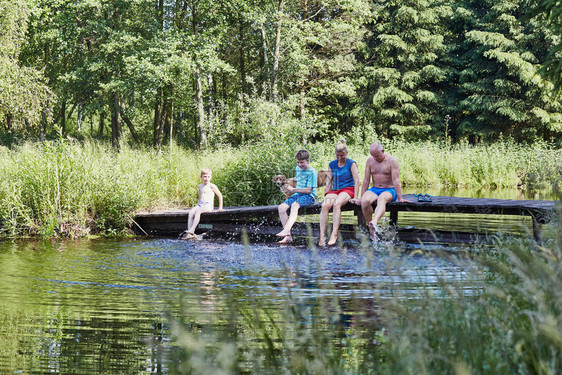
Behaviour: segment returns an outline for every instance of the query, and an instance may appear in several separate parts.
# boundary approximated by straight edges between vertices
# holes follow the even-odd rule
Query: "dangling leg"
[[[325,238],[327,229],[327,225],[329,216],[329,212],[333,205],[336,200],[337,196],[334,194],[328,194],[325,198],[322,204],[322,208],[319,217],[320,232],[318,244],[319,247],[326,247]]]
[[[337,238],[339,229],[341,222],[341,209],[351,198],[351,196],[345,192],[338,195],[335,203],[333,206],[332,221],[333,219],[333,227],[331,235],[329,240],[328,245],[335,245]]]

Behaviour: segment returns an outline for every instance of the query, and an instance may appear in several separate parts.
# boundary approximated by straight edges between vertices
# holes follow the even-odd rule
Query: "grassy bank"
[[[0,148],[0,213],[4,236],[80,237],[95,234],[119,234],[125,232],[135,211],[191,206],[197,201],[195,186],[200,183],[199,174],[202,167],[211,167],[214,172],[214,181],[224,194],[226,206],[276,204],[283,200],[280,192],[272,185],[271,176],[280,173],[292,175],[295,165],[293,157],[297,149],[304,146],[284,142],[255,145],[239,149],[226,148],[206,151],[191,151],[175,147],[159,154],[149,149],[134,149],[124,146],[120,153],[113,152],[109,146],[93,141],[79,142],[63,140],[49,143],[29,143],[9,149]],[[410,143],[383,141],[387,152],[397,157],[401,166],[401,181],[406,186],[435,186],[500,188],[520,186],[545,187],[560,183],[562,172],[562,151],[540,144],[525,146],[509,143],[476,146],[433,143]],[[317,169],[326,168],[333,155],[334,142],[323,142],[305,146],[312,152],[311,164]],[[356,159],[362,176],[369,143],[349,144],[351,158]]]
[[[312,265],[310,274],[287,271],[287,278],[278,286],[289,290],[280,299],[280,306],[265,305],[250,288],[244,296],[223,294],[209,305],[207,294],[202,295],[200,303],[186,303],[182,316],[170,318],[178,350],[173,353],[178,373],[185,374],[232,373],[264,374],[454,374],[559,374],[562,370],[562,239],[562,225],[557,222],[539,247],[532,238],[498,238],[492,252],[488,248],[469,262],[473,265],[455,281],[438,277],[435,284],[427,283],[414,294],[405,292],[401,272],[410,272],[408,266],[404,266],[404,254],[390,258],[384,272],[394,282],[381,281],[379,269],[366,276],[373,279],[372,290],[358,291],[356,299],[343,297],[343,304],[331,289],[324,294],[307,295],[307,285],[330,285],[330,272],[320,272],[322,264]],[[365,312],[350,318],[349,311]],[[385,296],[377,297],[377,291],[385,290]],[[450,262],[462,260],[451,255]]]

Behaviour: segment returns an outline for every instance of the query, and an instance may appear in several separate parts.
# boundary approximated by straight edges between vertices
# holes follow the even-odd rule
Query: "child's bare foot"
[[[195,236],[195,234],[190,232],[185,232],[181,235],[180,239],[184,240],[193,239]]]
[[[326,246],[325,240],[323,239],[322,239],[318,242],[317,246],[322,248]]]
[[[276,234],[276,236],[281,237],[285,237],[290,236],[290,232],[285,230],[282,230],[282,231]]]
[[[288,235],[289,236],[285,236],[281,241],[278,241],[278,244],[285,244],[292,243],[293,241],[292,236]]]
[[[337,240],[337,235],[331,235],[329,240],[328,242],[328,246],[332,246],[336,244]]]

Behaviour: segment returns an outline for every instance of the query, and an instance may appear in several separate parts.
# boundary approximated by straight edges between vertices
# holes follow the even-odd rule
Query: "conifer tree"
[[[495,139],[501,134],[520,140],[533,140],[537,136],[553,139],[559,136],[562,131],[562,107],[552,94],[552,84],[542,79],[538,72],[541,63],[552,46],[546,29],[533,20],[524,22],[524,8],[521,0],[507,0],[489,1],[466,1],[455,9],[457,21],[464,20],[464,43],[457,44],[463,49],[455,51],[462,55],[463,66],[459,75],[460,95],[457,135],[468,136],[473,139]]]
[[[372,101],[369,117],[375,124],[379,132],[389,137],[400,136],[409,139],[415,139],[426,136],[441,126],[444,102],[443,87],[450,73],[444,62],[446,54],[443,20],[452,10],[439,0],[376,1],[375,19],[371,29],[372,37],[370,41],[371,55],[367,62],[365,91]]]

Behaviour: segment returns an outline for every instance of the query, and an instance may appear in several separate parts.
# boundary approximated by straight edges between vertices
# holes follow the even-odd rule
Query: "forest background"
[[[416,140],[449,137],[454,141],[465,139],[471,142],[496,139],[501,135],[519,141],[543,140],[559,144],[562,133],[562,104],[553,91],[553,83],[537,72],[550,59],[556,61],[561,36],[546,23],[547,15],[535,2],[519,0],[482,1],[464,0],[402,0],[398,1],[334,0],[121,0],[117,1],[23,0],[0,0],[0,112],[1,132],[5,141],[32,136],[46,139],[60,133],[79,137],[110,137],[116,148],[123,137],[132,143],[150,144],[159,149],[169,138],[188,147],[226,144],[235,146],[296,133],[302,142],[320,140],[351,132],[366,136],[374,133],[390,139]]]
[[[365,145],[376,139],[400,156],[406,183],[513,187],[535,181],[560,180],[562,105],[560,98],[560,1],[515,0],[485,1],[465,0],[318,0],[117,0],[0,0],[0,140],[3,145],[0,165],[5,178],[0,189],[2,221],[13,233],[73,234],[95,221],[99,231],[118,228],[135,208],[191,204],[199,168],[209,162],[229,194],[229,204],[271,204],[266,192],[255,194],[255,186],[269,183],[270,173],[291,168],[295,147],[309,147],[319,168],[331,157],[333,144],[343,135],[357,149],[356,160],[366,157]],[[171,151],[159,159],[149,152],[175,146],[185,153]],[[122,155],[105,156],[107,144]]]

